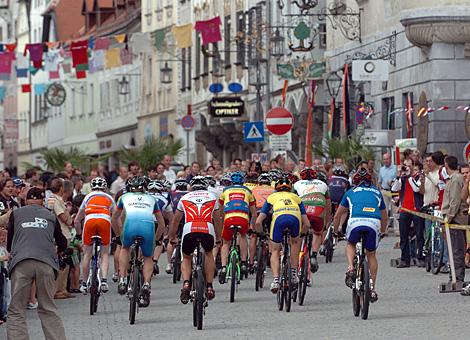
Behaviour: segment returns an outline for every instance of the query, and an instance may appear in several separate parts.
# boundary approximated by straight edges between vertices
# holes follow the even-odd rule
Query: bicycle
[[[178,242],[174,244],[174,248],[173,253],[171,259],[171,263],[173,270],[173,283],[175,284],[179,281],[181,280],[181,243],[180,238],[178,238]]]
[[[371,275],[369,269],[369,264],[366,257],[365,240],[367,233],[362,231],[360,241],[356,245],[356,255],[354,259],[354,274],[355,280],[353,284],[352,291],[353,313],[357,318],[360,313],[362,320],[367,320],[369,312],[370,296],[372,284]],[[382,233],[379,238],[382,239],[384,235]]]
[[[430,228],[426,229],[426,238],[424,247],[425,263],[427,272],[432,272],[435,276],[439,273],[441,268],[443,264],[444,248],[444,242],[440,224],[437,220],[433,220]],[[436,205],[431,204],[427,206],[422,207],[421,211],[437,218],[442,218],[442,214],[441,211],[436,209]]]
[[[286,312],[290,312],[291,308],[291,302],[294,294],[298,293],[294,291],[294,286],[293,282],[290,258],[291,257],[289,243],[289,239],[290,231],[287,227],[283,232],[283,241],[282,246],[283,252],[280,271],[281,273],[280,283],[280,287],[277,293],[277,300],[279,311],[283,310],[285,303]]]
[[[327,230],[327,233],[325,237],[324,246],[324,254],[326,262],[327,263],[332,262],[334,251],[336,244],[336,240],[334,236],[334,234],[333,223],[331,222]]]
[[[137,236],[134,240],[132,255],[130,262],[131,264],[128,273],[128,297],[130,301],[129,320],[131,325],[135,323],[135,316],[139,306],[138,301],[140,296],[140,292],[143,282],[143,276],[142,271],[143,263],[139,256],[139,250],[143,240],[143,237]]]
[[[255,233],[258,237],[257,241],[256,256],[254,262],[255,269],[256,273],[255,276],[255,290],[259,292],[259,289],[264,287],[265,273],[267,267],[268,255],[269,257],[268,238],[265,233]]]
[[[191,278],[192,284],[192,289],[190,294],[190,298],[193,304],[193,326],[200,330],[202,329],[203,323],[203,317],[205,313],[205,309],[208,305],[206,293],[206,283],[204,275],[204,251],[201,244],[201,242],[198,238],[196,241],[198,245],[195,250],[192,263],[192,274]]]
[[[93,245],[91,263],[89,274],[88,278],[87,287],[89,287],[90,297],[90,315],[94,315],[97,311],[98,303],[100,295],[100,287],[101,283],[100,274],[100,253],[102,242],[100,236],[96,235],[92,237]]]
[[[303,305],[306,293],[306,290],[308,285],[308,281],[310,273],[310,256],[312,248],[312,233],[308,233],[303,236],[302,240],[301,249],[299,255],[299,267],[298,271],[299,281],[298,293],[299,305]],[[294,296],[294,303],[296,299]]]
[[[235,298],[235,293],[237,286],[240,282],[241,276],[240,260],[239,249],[237,243],[238,232],[242,229],[240,226],[231,226],[230,228],[233,232],[229,253],[229,259],[227,269],[227,279],[230,279],[231,284],[230,291],[230,302],[233,303]]]

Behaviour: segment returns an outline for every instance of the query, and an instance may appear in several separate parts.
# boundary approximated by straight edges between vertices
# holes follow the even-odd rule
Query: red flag
[[[31,91],[31,84],[22,84],[21,86],[22,90],[22,93],[30,93]]]
[[[330,107],[328,115],[328,134],[329,138],[332,138],[333,133],[334,117],[335,112],[336,108],[335,103],[335,99],[332,95],[331,100]]]
[[[284,83],[282,91],[281,99],[282,103],[282,107],[285,107],[286,95],[288,87],[288,80],[284,80]]]
[[[306,133],[306,141],[305,158],[307,166],[311,166],[312,162],[312,145],[313,123],[313,109],[315,105],[315,97],[316,81],[312,79],[309,83],[309,91],[307,100],[308,104],[307,128]]]
[[[343,124],[345,133],[348,137],[351,131],[350,126],[350,112],[349,89],[349,73],[348,66],[349,65],[345,64],[344,69],[344,73],[342,83],[342,89],[343,87],[342,96],[342,100]]]
[[[413,134],[413,105],[412,105],[410,93],[407,94],[406,113],[407,133],[407,138],[412,138]]]

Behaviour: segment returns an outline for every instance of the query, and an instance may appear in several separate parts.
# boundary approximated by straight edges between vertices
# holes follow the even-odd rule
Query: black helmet
[[[147,185],[147,181],[141,176],[134,176],[128,180],[126,186],[128,191],[131,192],[144,192]]]
[[[174,181],[175,189],[178,191],[187,191],[188,189],[188,182],[184,179],[178,179]]]
[[[345,167],[342,165],[335,165],[333,168],[333,175],[337,176],[346,177],[347,175]]]
[[[272,181],[272,178],[270,174],[268,173],[264,173],[260,174],[257,180],[258,184],[263,185],[261,184],[270,185]]]
[[[215,187],[216,183],[216,181],[213,176],[209,175],[206,175],[205,178],[208,183],[209,186],[214,187]]]
[[[193,191],[200,190],[207,190],[207,189],[209,185],[208,181],[202,176],[194,176],[190,181],[191,190]]]
[[[354,186],[358,186],[362,184],[367,185],[365,186],[370,186],[372,182],[372,178],[368,170],[364,168],[361,167],[353,176],[352,178],[352,182]]]
[[[325,183],[329,182],[328,181],[327,175],[322,171],[318,170],[317,171],[317,179]]]
[[[286,176],[282,175],[276,182],[275,187],[276,191],[292,191],[292,183],[288,176]]]

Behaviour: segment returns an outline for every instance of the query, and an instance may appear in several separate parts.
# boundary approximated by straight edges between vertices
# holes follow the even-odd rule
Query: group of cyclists
[[[218,183],[212,176],[194,176],[188,181],[179,178],[173,183],[163,180],[154,180],[141,176],[135,176],[128,179],[125,188],[113,197],[107,193],[107,184],[105,179],[96,176],[91,182],[92,192],[86,196],[75,219],[76,228],[83,226],[82,232],[84,255],[82,267],[83,276],[80,290],[86,294],[88,290],[87,277],[92,248],[92,236],[99,235],[103,245],[101,259],[101,292],[108,292],[107,278],[109,262],[108,254],[113,231],[117,245],[114,256],[116,272],[112,279],[118,283],[118,294],[125,295],[129,290],[127,278],[131,247],[136,237],[142,238],[141,251],[143,258],[143,284],[140,292],[139,307],[149,306],[152,276],[159,273],[158,261],[165,243],[168,260],[167,272],[171,273],[171,258],[174,246],[180,242],[182,258],[181,268],[182,284],[180,299],[184,305],[190,300],[191,284],[192,256],[200,243],[205,253],[204,268],[207,300],[212,300],[215,296],[213,281],[217,274],[219,283],[224,284],[226,280],[229,249],[233,234],[233,226],[237,226],[242,276],[255,271],[256,236],[269,234],[270,265],[273,277],[270,289],[275,295],[280,287],[279,279],[281,248],[284,233],[287,229],[290,236],[291,264],[293,284],[298,284],[297,273],[299,263],[300,237],[309,233],[313,234],[310,258],[310,272],[315,273],[319,269],[317,256],[322,253],[325,231],[332,223],[336,236],[344,235],[347,241],[346,252],[348,263],[345,280],[346,286],[351,287],[354,280],[353,260],[356,250],[356,244],[364,234],[372,281],[370,298],[373,303],[379,298],[374,285],[377,279],[377,262],[375,254],[381,233],[386,233],[387,215],[383,198],[380,192],[372,183],[371,175],[366,168],[360,167],[349,176],[342,165],[334,167],[332,176],[328,178],[325,172],[317,166],[305,168],[298,173],[285,173],[276,169],[259,174],[238,171],[224,174]],[[220,251],[221,267],[216,269],[216,257]]]

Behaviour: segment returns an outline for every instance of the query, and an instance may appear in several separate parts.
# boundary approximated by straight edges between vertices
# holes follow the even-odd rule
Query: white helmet
[[[92,179],[90,183],[91,189],[94,190],[105,190],[107,187],[107,183],[105,179],[100,177],[95,177],[97,178]]]
[[[158,180],[153,180],[148,183],[147,188],[148,191],[155,191],[160,192],[165,191],[165,188],[162,182]]]

